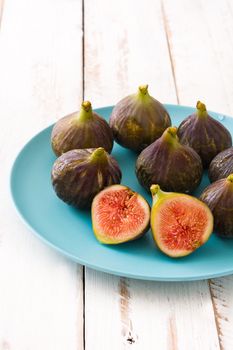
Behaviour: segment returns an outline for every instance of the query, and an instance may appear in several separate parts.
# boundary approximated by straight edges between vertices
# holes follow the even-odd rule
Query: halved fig
[[[213,230],[213,216],[208,206],[196,198],[189,195],[179,193],[165,192],[160,189],[159,185],[151,185],[151,191],[153,199],[153,204],[151,214],[151,225],[153,237],[158,247],[162,252],[171,257],[182,257],[190,254],[205,243],[210,236]]]
[[[92,203],[92,220],[93,230],[96,237],[101,243],[108,244],[118,244],[137,239],[147,232],[149,228],[150,216],[150,208],[148,203],[141,195],[122,185],[113,185],[108,187],[99,193],[94,199]]]

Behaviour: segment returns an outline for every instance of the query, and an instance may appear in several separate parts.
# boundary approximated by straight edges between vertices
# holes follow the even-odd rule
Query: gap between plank
[[[82,99],[84,102],[85,96],[85,0],[82,0]],[[84,265],[82,268],[82,277],[83,285],[82,283],[83,289],[83,350],[85,350],[86,346],[84,345],[86,345],[85,341],[86,341],[85,337],[86,333],[85,312],[85,302],[86,304],[85,295],[85,276],[86,270]]]
[[[1,25],[3,13],[4,4],[4,0],[0,0],[0,27],[1,29]]]
[[[85,0],[82,0],[82,100],[84,100],[85,96]]]
[[[85,321],[85,266],[83,266],[82,271],[82,275],[83,285],[82,283],[83,289],[83,350],[85,350],[85,335],[86,331],[85,333],[86,328]]]
[[[174,60],[173,60],[171,47],[170,40],[170,31],[168,22],[166,14],[164,7],[163,0],[161,0],[161,9],[162,17],[164,28],[166,39],[169,56],[170,61],[171,65],[173,79],[175,90],[176,95],[177,103],[180,104],[180,100],[179,97],[177,84],[175,71],[175,67]]]
[[[219,344],[219,348],[220,350],[224,350],[224,349],[221,342],[221,338],[220,338],[222,334],[220,326],[220,322],[219,321],[221,317],[221,316],[218,311],[214,300],[214,296],[211,285],[211,280],[208,280],[208,284],[210,293],[211,300],[214,314],[215,322],[216,327],[218,336]]]

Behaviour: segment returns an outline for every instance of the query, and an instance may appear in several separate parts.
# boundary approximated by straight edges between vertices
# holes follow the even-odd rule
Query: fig
[[[186,194],[168,192],[164,192],[161,190],[159,185],[151,185],[151,192],[153,199],[153,204],[151,212],[151,227],[154,240],[160,250],[167,255],[174,258],[181,257],[191,254],[193,252],[207,241],[213,230],[213,216],[208,206],[196,198]]]
[[[115,141],[124,147],[128,148],[137,152],[140,152],[154,141],[159,138],[167,127],[171,125],[170,116],[162,104],[151,96],[148,94],[148,85],[141,85],[139,88],[137,93],[128,96],[119,101],[113,109],[110,119],[110,126],[112,130]]]
[[[150,191],[150,186],[155,183],[159,184],[163,190],[168,191],[188,193],[194,191],[199,184],[201,180],[203,169],[201,160],[198,154],[191,148],[185,145],[181,145],[177,136],[177,127],[168,127],[161,137],[141,152],[136,163],[136,174],[140,184],[148,191]]]
[[[122,185],[113,185],[103,190],[98,194],[97,194],[92,203],[92,222],[94,234],[99,242],[106,244],[118,244],[137,239],[143,235],[148,231],[150,224],[150,207],[146,200],[139,194],[127,187]]]
[[[218,180],[209,185],[203,192],[200,197],[201,200],[208,205],[213,214],[214,218],[214,227],[216,234],[221,237],[232,238],[233,236],[233,173],[227,176],[227,178]]]
[[[95,195],[104,188],[113,184],[117,184],[121,182],[121,171],[116,160],[111,156],[102,147],[95,149],[79,149],[71,150],[58,157],[53,166],[51,176],[52,180],[52,184],[57,195],[61,199],[65,202],[78,208],[89,208]]]
[[[79,112],[75,112],[69,115],[62,118],[54,125],[51,136],[51,143],[54,153],[58,156],[70,150],[75,149],[95,148],[102,147],[110,154],[113,147],[113,137],[111,129],[106,120],[105,120],[100,116],[96,113],[92,111],[92,107],[90,101],[84,101]]]
[[[213,182],[223,178],[225,178],[232,173],[233,173],[233,147],[231,147],[219,153],[212,161],[209,168],[208,173],[210,181]]]
[[[212,159],[219,153],[224,150],[232,146],[232,140],[230,132],[218,121],[213,118],[207,113],[206,106],[202,102],[198,101],[196,106],[197,108],[196,113],[189,116],[182,121],[178,129],[178,135],[182,144],[192,147],[200,156],[202,160],[204,169],[208,167]]]

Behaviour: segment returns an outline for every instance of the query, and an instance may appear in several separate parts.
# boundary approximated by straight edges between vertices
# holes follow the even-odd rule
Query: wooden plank
[[[150,349],[154,348],[174,350],[201,349],[219,349],[219,345],[214,316],[208,285],[207,281],[194,283],[160,283],[146,282],[120,278],[86,269],[86,276],[85,280],[86,292],[85,298],[86,302],[85,314],[86,318],[86,349],[104,349],[110,347],[114,350],[125,349],[132,347],[136,349]],[[175,77],[170,60],[168,44],[168,34],[164,29],[164,15],[160,1],[122,1],[112,2],[110,7],[107,1],[100,1],[87,0],[85,4],[85,96],[93,101],[95,106],[112,104],[127,94],[132,93],[140,83],[149,83],[153,95],[162,101],[175,103],[177,99],[174,81]]]
[[[0,0],[0,27],[1,29],[1,24],[2,16],[3,12],[4,0]]]
[[[82,0],[71,1],[61,0],[57,1],[51,0],[32,1],[28,0],[6,0],[4,8],[4,14],[1,28],[0,57],[0,104],[1,126],[0,130],[1,148],[0,153],[1,175],[0,190],[1,194],[0,209],[1,214],[0,233],[0,349],[16,349],[21,350],[30,349],[39,350],[43,349],[70,350],[83,349],[83,298],[82,267],[71,262],[38,240],[25,226],[18,217],[11,201],[9,190],[9,175],[12,162],[21,147],[32,135],[62,116],[76,109],[81,100],[82,92]]]
[[[130,0],[126,1],[122,0],[110,4],[105,0],[96,1],[88,0],[85,3],[85,97],[92,100],[95,106],[101,106],[115,103],[124,96],[135,91],[139,85],[145,83],[149,84],[151,94],[164,102],[176,102],[176,95],[173,87],[174,85],[167,48],[166,39],[162,25],[163,21],[159,2],[149,0],[142,2],[138,0],[134,1]],[[96,15],[101,6],[101,16]]]
[[[232,65],[233,55],[233,49],[232,45],[233,39],[233,5],[231,1],[218,1],[204,0],[195,2],[191,1],[178,0],[175,7],[173,0],[164,0],[164,11],[169,33],[169,43],[172,53],[172,58],[175,63],[175,73],[181,103],[188,104],[195,104],[196,99],[203,99],[211,110],[216,110],[223,113],[229,114],[233,114],[233,99],[232,101],[233,89],[232,83],[233,75]],[[233,319],[233,297],[232,293],[233,281],[233,276],[211,280],[209,284],[220,341],[220,349],[229,350],[233,348],[233,338],[230,329]],[[183,35],[185,29],[190,35]],[[179,16],[180,13],[185,13],[185,16]]]

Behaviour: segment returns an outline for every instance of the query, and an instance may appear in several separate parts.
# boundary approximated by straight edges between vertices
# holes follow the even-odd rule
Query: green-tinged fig
[[[95,195],[107,186],[120,183],[121,181],[121,171],[116,160],[111,156],[102,147],[95,149],[78,149],[69,151],[59,157],[55,162],[52,169],[52,183],[57,196],[65,202],[79,208],[85,208],[90,207],[92,201]]]
[[[150,190],[150,186],[155,183],[159,184],[163,190],[177,192],[181,192],[188,193],[194,191],[199,184],[201,180],[203,168],[201,160],[197,153],[191,148],[185,145],[181,145],[177,136],[177,127],[168,127],[161,137],[141,152],[136,163],[136,174],[140,184],[148,191]]]
[[[138,152],[142,150],[159,138],[167,127],[171,125],[170,116],[162,104],[151,96],[148,94],[148,85],[141,85],[139,88],[137,93],[126,97],[117,103],[112,112],[110,119],[110,126],[113,132],[114,138],[116,142],[125,147]]]
[[[62,118],[54,125],[51,136],[51,143],[54,153],[58,156],[70,150],[75,149],[95,148],[102,147],[109,153],[110,153],[113,147],[113,137],[112,132],[106,120],[105,120],[96,113],[92,111],[92,107],[90,101],[84,101],[81,106],[80,111],[69,115]]]
[[[205,204],[196,198],[186,194],[167,192],[163,192],[158,185],[151,185],[151,191],[153,199],[153,204],[151,212],[151,225],[153,237],[160,250],[167,255],[174,258],[181,257],[191,254],[193,252],[207,241],[213,230],[213,217],[211,212]]]
[[[209,168],[208,173],[210,181],[213,182],[223,178],[225,178],[232,173],[233,173],[233,147],[231,147],[219,153],[212,161]]]
[[[207,113],[206,106],[198,100],[197,105],[197,111],[183,120],[178,129],[178,135],[182,144],[192,147],[200,156],[204,167],[208,167],[212,159],[219,153],[224,150],[232,146],[232,140],[230,132],[219,122],[213,118]]]
[[[137,239],[147,232],[149,228],[150,216],[150,208],[147,202],[143,197],[126,186],[118,185],[115,185],[108,187],[99,193],[94,199],[92,203],[92,220],[93,230],[96,237],[101,243],[108,244],[118,244]]]
[[[233,173],[226,178],[218,180],[209,185],[203,192],[200,197],[201,200],[208,205],[213,214],[214,218],[214,227],[215,231],[220,237],[233,238]]]

